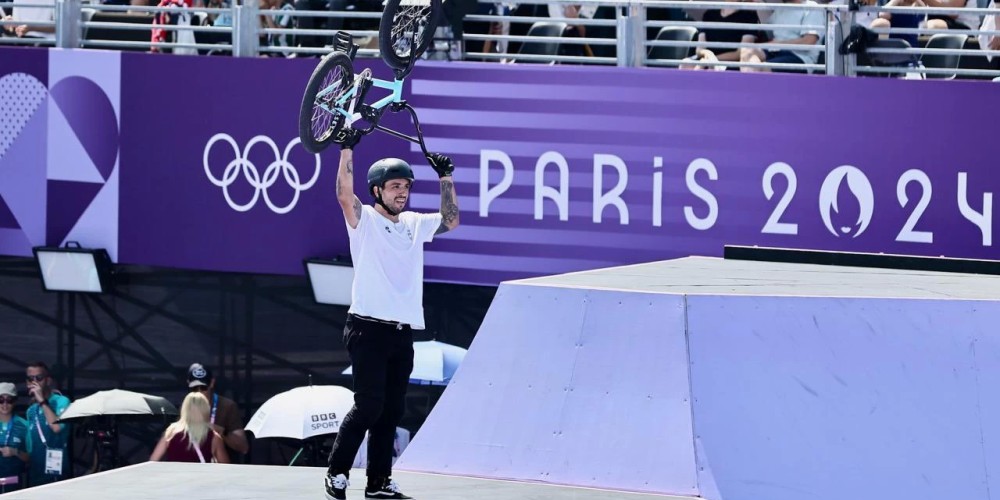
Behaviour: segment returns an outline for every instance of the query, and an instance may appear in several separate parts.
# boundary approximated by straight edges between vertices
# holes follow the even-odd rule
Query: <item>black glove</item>
[[[437,174],[441,177],[451,176],[454,170],[454,166],[452,161],[449,157],[436,153],[428,153],[427,158],[431,166]]]
[[[363,134],[359,131],[345,126],[341,131],[339,131],[334,141],[335,142],[341,145],[341,149],[353,149],[358,144]]]

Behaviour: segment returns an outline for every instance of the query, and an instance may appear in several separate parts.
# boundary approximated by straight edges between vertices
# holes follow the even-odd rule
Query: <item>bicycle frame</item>
[[[338,113],[345,116],[345,126],[351,126],[362,118],[370,121],[372,125],[366,129],[360,129],[364,135],[374,130],[378,130],[398,138],[418,144],[425,155],[428,154],[419,121],[415,111],[402,97],[404,79],[397,78],[392,81],[357,76],[350,90],[333,102],[333,110],[324,103],[318,104],[326,111],[332,113]],[[418,136],[413,137],[383,126],[378,123],[387,105],[392,112],[397,112],[405,109],[410,113]],[[370,87],[390,90],[391,94],[369,105],[362,103],[364,97]],[[335,86],[330,86],[317,94],[317,99],[330,93]],[[356,110],[355,105],[360,102],[361,110]],[[349,107],[344,106],[349,102],[351,103]],[[360,94],[361,99],[355,99]]]
[[[328,108],[325,104],[319,104],[323,109],[331,113],[338,113],[344,116],[348,125],[352,124],[362,116],[355,111],[354,107],[356,100],[351,103],[350,107],[345,109],[345,104],[350,100],[357,96],[362,80],[357,79],[351,89],[333,103],[333,109]],[[379,110],[391,104],[402,102],[402,92],[404,80],[398,80],[390,81],[373,78],[370,81],[373,87],[390,90],[391,94],[368,106],[375,110]],[[329,93],[334,86],[330,86],[319,93],[316,97],[321,97]]]

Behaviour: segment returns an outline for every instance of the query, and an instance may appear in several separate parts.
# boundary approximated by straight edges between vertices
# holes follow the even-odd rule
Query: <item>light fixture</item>
[[[33,252],[37,261],[44,291],[55,292],[104,293],[110,291],[112,263],[106,249],[82,249],[77,242],[67,242],[66,247],[34,247]]]
[[[351,294],[354,275],[354,269],[349,258],[339,257],[334,260],[313,258],[304,261],[307,276],[312,289],[315,301],[320,304],[347,306],[351,305]]]

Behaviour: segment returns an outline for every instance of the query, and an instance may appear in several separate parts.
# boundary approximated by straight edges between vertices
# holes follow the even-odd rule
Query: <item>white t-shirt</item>
[[[18,4],[43,6],[48,8],[22,7],[13,7],[12,19],[23,24],[28,24],[34,22],[49,22],[54,21],[54,12],[55,4],[54,0],[18,0]],[[29,30],[25,36],[51,39],[55,39],[55,34],[30,30],[32,26],[29,26]]]
[[[395,223],[381,215],[373,206],[364,205],[357,228],[352,228],[347,224],[351,253],[355,274],[352,286],[352,304],[349,310],[352,314],[407,324],[413,329],[424,330],[424,314],[422,304],[424,252],[423,244],[432,241],[442,219],[441,213],[422,214],[408,211],[399,215],[399,222]]]
[[[772,14],[768,23],[778,25],[825,26],[826,18],[823,10],[815,9],[775,9]],[[784,40],[789,40],[812,34],[818,37],[817,44],[822,40],[823,36],[822,28],[777,28],[771,30],[776,44]],[[810,51],[790,50],[808,64],[817,63],[819,51]],[[802,5],[818,5],[813,0],[806,0]]]

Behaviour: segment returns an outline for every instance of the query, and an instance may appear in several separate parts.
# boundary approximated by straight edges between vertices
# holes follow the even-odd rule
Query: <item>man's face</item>
[[[383,203],[391,208],[394,212],[398,213],[403,211],[409,195],[411,185],[411,181],[404,179],[395,179],[387,182],[381,192]]]
[[[43,391],[47,391],[51,380],[45,370],[39,367],[28,367],[26,371],[26,380],[28,388],[37,387]]]

